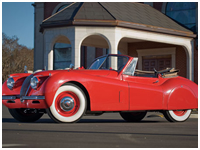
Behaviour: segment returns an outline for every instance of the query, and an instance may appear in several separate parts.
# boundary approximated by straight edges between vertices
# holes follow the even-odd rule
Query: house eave
[[[148,31],[153,32],[162,33],[167,34],[180,36],[193,38],[197,37],[195,36],[197,35],[192,32],[183,31],[179,30],[172,29],[159,27],[150,25],[136,23],[123,21],[119,20],[82,20],[78,19],[80,20],[61,21],[49,22],[43,22],[40,26],[40,32],[42,32],[42,34],[46,27],[47,28],[63,27],[68,26],[95,26],[112,27],[121,27],[133,29]]]

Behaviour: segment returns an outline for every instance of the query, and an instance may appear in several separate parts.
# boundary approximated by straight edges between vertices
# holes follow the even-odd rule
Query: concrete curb
[[[198,114],[192,114],[191,113],[190,118],[198,118]]]

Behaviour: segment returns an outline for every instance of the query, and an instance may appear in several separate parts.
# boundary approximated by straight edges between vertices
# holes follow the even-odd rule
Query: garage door
[[[164,56],[147,56],[143,57],[142,64],[142,70],[149,71],[153,71],[155,67],[156,70],[162,70],[167,68],[171,68],[172,67],[171,60],[171,55],[168,55]]]

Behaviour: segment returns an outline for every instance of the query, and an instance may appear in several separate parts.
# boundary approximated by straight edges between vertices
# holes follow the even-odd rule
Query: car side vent
[[[39,104],[41,102],[37,101],[32,101],[33,104]]]

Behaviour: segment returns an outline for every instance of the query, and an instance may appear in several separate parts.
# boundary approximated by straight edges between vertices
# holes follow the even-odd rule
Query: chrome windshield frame
[[[126,64],[128,63],[130,58],[128,56],[115,54],[109,54],[105,55],[98,57],[95,59],[94,60],[90,66],[89,69],[90,69],[92,65],[97,59],[102,59],[100,58],[106,57],[104,61],[102,63],[96,70],[97,70],[102,67],[102,66],[109,56],[122,57],[127,58],[127,60]],[[119,70],[121,71],[124,69]],[[117,69],[116,71],[118,71]],[[125,66],[126,66],[127,65],[125,65]]]

